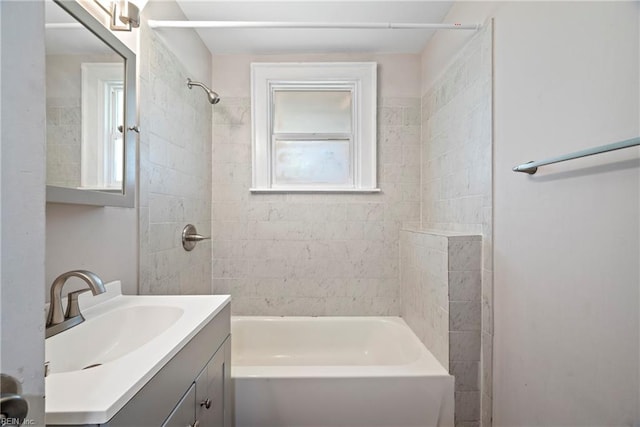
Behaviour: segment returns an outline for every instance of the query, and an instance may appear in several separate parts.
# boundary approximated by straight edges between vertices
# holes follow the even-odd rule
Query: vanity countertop
[[[175,355],[230,302],[230,295],[164,296],[122,296],[119,281],[107,284],[107,293],[94,297],[88,293],[80,296],[80,305],[86,321],[77,326],[47,339],[45,343],[46,360],[50,362],[50,372],[45,381],[46,424],[98,424],[107,422]]]

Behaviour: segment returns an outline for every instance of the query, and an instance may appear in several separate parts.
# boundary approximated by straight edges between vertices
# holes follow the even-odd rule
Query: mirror
[[[135,122],[135,54],[79,4],[74,0],[57,0],[46,4],[46,83],[47,129],[47,201],[52,202],[112,206],[135,207],[135,160],[137,136]]]

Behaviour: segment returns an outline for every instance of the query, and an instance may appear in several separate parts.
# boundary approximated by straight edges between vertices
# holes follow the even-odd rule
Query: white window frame
[[[122,188],[122,184],[124,168],[124,134],[123,130],[124,110],[124,86],[123,81],[112,81],[104,83],[104,96],[106,101],[104,106],[105,112],[103,169],[104,171],[104,180],[103,185],[107,188]],[[116,150],[116,140],[120,140],[120,150]],[[116,151],[119,151],[119,158],[116,157]],[[120,163],[120,168],[116,167],[117,163]]]
[[[81,63],[81,69],[82,89],[81,104],[83,118],[81,136],[81,183],[80,188],[101,189],[122,189],[122,177],[118,181],[112,174],[113,165],[109,165],[110,157],[108,151],[113,148],[112,139],[114,130],[111,125],[112,120],[110,108],[111,104],[110,94],[113,87],[124,87],[124,69],[122,63]],[[124,115],[120,120],[121,125],[124,120]]]
[[[252,150],[252,192],[378,192],[376,176],[377,148],[376,114],[377,110],[377,79],[376,74],[377,64],[373,62],[334,62],[330,63],[251,63]],[[350,171],[353,181],[345,185],[332,185],[324,184],[274,185],[273,166],[273,155],[275,136],[273,132],[273,104],[272,93],[276,90],[350,90],[352,94],[352,132],[350,136]],[[313,139],[314,134],[297,135],[302,139]],[[331,137],[331,134],[315,134],[321,138]]]

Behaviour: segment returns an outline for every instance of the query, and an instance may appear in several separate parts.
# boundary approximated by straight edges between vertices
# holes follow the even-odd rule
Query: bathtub
[[[233,316],[231,321],[232,339],[232,364],[231,373],[235,388],[236,427],[418,427],[453,426],[454,396],[454,380],[414,334],[401,318],[393,317],[255,317]]]

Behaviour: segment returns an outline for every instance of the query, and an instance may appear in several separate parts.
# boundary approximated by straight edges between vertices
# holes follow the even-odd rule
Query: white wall
[[[0,73],[1,77],[0,102],[1,143],[0,206],[1,255],[0,272],[0,372],[14,376],[22,383],[23,393],[29,401],[30,409],[28,416],[35,425],[44,425],[44,328],[42,283],[44,279],[45,140],[44,9],[42,2],[4,2],[0,3]]]
[[[600,426],[629,425],[640,418],[639,339],[640,327],[639,217],[640,165],[638,149],[630,149],[542,168],[534,177],[512,173],[511,168],[520,163],[638,136],[640,132],[639,115],[639,32],[640,2],[597,2],[513,3],[461,3],[453,7],[447,21],[481,21],[494,16],[494,271],[495,275],[494,424],[501,426],[595,425]],[[435,39],[428,75],[437,77],[466,36],[440,33]]]
[[[306,54],[284,55],[248,55],[244,54],[232,55],[218,54],[214,58],[213,81],[215,85],[214,89],[223,97],[243,98],[250,97],[250,72],[248,66],[251,62],[286,62],[297,61],[301,62],[344,61],[375,61],[379,63],[378,72],[378,98],[399,97],[403,98],[419,96],[420,78],[419,58],[417,55],[401,54],[396,55],[351,53],[349,54]]]
[[[137,271],[138,259],[136,243],[137,239],[137,217],[135,208],[99,207],[52,203],[46,203],[46,273],[43,288],[48,302],[50,286],[57,276],[69,270],[82,269],[93,271],[104,281],[122,280],[124,294],[137,294]],[[70,279],[69,286],[65,286],[64,293],[84,287],[81,280]]]
[[[496,425],[530,424],[627,425],[639,419],[639,269],[639,174],[638,150],[629,150],[547,168],[533,179],[510,172],[510,167],[529,160],[572,151],[640,135],[638,97],[638,2],[626,3],[586,3],[508,7],[496,15],[495,100],[496,116],[495,139],[495,268],[496,276],[495,413]]]
[[[104,281],[122,280],[124,294],[137,294],[137,242],[136,209],[128,208],[86,206],[66,204],[47,203],[46,212],[46,254],[45,299],[49,301],[49,292],[51,284],[58,275],[69,270],[82,269],[93,271]],[[71,278],[63,293],[87,287],[85,283],[79,279]]]

